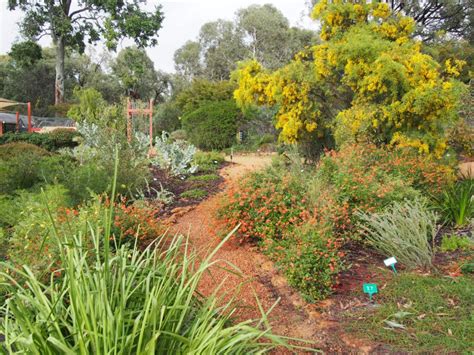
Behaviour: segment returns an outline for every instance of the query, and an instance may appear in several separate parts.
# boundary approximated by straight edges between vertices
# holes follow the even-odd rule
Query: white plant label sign
[[[385,266],[390,267],[395,264],[397,263],[397,261],[395,257],[391,257],[384,260],[384,262]]]

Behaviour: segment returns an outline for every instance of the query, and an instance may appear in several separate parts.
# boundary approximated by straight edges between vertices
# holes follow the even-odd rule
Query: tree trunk
[[[64,94],[65,64],[64,65],[65,59],[65,45],[63,37],[59,37],[54,41],[56,52],[56,65],[55,70],[56,68],[55,89],[55,105],[60,104],[64,102]]]

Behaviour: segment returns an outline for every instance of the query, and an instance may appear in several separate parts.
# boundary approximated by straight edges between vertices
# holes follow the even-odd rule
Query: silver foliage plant
[[[432,245],[437,232],[437,228],[436,224],[438,217],[434,212],[427,208],[425,201],[421,199],[417,199],[412,201],[395,202],[380,213],[374,213],[356,212],[361,221],[360,226],[364,232],[366,239],[374,248],[379,250],[387,256],[394,256],[403,264],[409,268],[416,268],[418,267],[427,269],[431,268],[434,249]]]
[[[82,122],[77,125],[77,131],[82,135],[81,144],[72,149],[62,149],[60,153],[69,155],[81,163],[81,165],[92,160],[102,159],[107,160],[113,159],[113,153],[116,146],[120,150],[126,148],[131,150],[135,154],[131,165],[138,165],[148,160],[148,156],[150,140],[149,136],[141,132],[135,132],[133,142],[127,142],[125,135],[114,134],[110,131],[94,124]]]
[[[195,173],[199,167],[193,164],[193,159],[197,150],[195,146],[184,141],[171,141],[167,132],[162,132],[162,135],[155,138],[155,143],[156,155],[152,160],[152,164],[159,167],[170,171],[174,175],[186,175]]]

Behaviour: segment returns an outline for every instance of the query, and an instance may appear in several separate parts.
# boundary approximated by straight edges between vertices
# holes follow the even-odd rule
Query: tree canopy
[[[462,61],[449,59],[441,65],[429,55],[421,51],[421,44],[412,38],[416,23],[412,18],[392,13],[388,5],[384,3],[358,3],[322,0],[314,8],[312,17],[321,22],[321,43],[299,53],[291,63],[275,71],[268,70],[255,60],[246,63],[234,74],[239,86],[234,95],[239,105],[244,108],[255,104],[277,106],[277,128],[281,129],[280,139],[287,142],[295,142],[308,140],[322,141],[331,133],[339,143],[357,140],[367,140],[380,144],[387,144],[416,147],[422,153],[434,152],[438,156],[445,152],[447,140],[445,129],[456,120],[460,94],[463,90],[463,85],[453,78],[461,73]]]
[[[153,12],[142,11],[139,0],[80,0],[76,1],[68,0],[50,1],[8,0],[9,10],[20,8],[25,14],[20,26],[23,33],[28,39],[37,40],[46,35],[51,36],[56,50],[56,71],[55,100],[57,104],[64,101],[64,72],[65,48],[69,48],[83,52],[87,43],[91,44],[103,39],[109,49],[115,49],[119,40],[125,37],[132,38],[139,47],[157,45],[157,34],[163,20],[163,14],[159,5]]]
[[[247,59],[254,58],[260,61],[267,68],[277,68],[287,63],[300,48],[316,42],[316,32],[289,26],[287,18],[271,4],[265,5],[253,5],[237,11],[235,21],[219,20],[207,23],[202,26],[198,37],[196,41],[189,41],[175,52],[175,69],[189,80],[198,77],[203,77],[210,80],[228,80],[231,72],[236,68],[237,62]]]

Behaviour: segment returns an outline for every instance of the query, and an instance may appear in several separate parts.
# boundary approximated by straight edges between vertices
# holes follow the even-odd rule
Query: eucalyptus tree
[[[103,40],[109,49],[115,49],[119,40],[127,37],[133,39],[138,47],[153,46],[157,44],[157,34],[162,25],[163,13],[159,5],[152,11],[146,11],[142,9],[140,0],[8,0],[8,8],[12,10],[19,9],[25,13],[21,25],[22,32],[28,39],[37,40],[44,36],[51,36],[56,52],[55,59],[55,104],[64,102],[65,56],[66,49],[69,48],[83,52],[87,43],[91,44]]]

